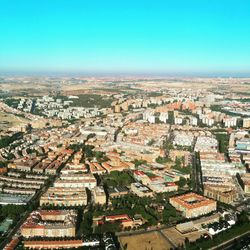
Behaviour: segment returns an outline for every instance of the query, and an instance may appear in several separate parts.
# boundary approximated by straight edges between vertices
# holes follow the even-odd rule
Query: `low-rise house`
[[[138,182],[134,183],[132,183],[131,186],[131,190],[132,192],[140,197],[148,196],[153,197],[153,193],[152,190],[151,190],[146,186]]]

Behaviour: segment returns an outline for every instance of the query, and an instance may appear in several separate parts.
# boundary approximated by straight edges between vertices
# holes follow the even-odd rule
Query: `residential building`
[[[97,186],[93,188],[92,193],[93,197],[93,201],[95,204],[99,204],[103,205],[106,204],[107,198],[106,199],[106,194],[104,190],[103,186]]]
[[[153,196],[153,192],[146,186],[138,182],[134,183],[132,183],[131,186],[131,191],[140,197],[148,196],[152,197]]]
[[[237,200],[238,196],[236,190],[232,189],[233,188],[229,186],[209,185],[204,185],[204,196],[208,197],[226,204],[231,204]]]
[[[76,224],[77,212],[73,210],[36,210],[38,211],[33,211],[23,224],[22,223],[21,230],[21,234],[24,238],[41,237],[75,237],[76,233]]]

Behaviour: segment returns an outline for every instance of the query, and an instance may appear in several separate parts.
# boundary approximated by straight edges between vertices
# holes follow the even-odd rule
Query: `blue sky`
[[[0,72],[56,72],[125,73],[180,74],[250,74],[250,0],[244,0],[139,0],[21,0],[0,0]]]

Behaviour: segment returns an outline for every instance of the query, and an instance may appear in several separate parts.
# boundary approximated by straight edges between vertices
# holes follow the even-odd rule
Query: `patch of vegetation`
[[[162,93],[160,92],[148,92],[147,95],[149,97],[157,97],[162,96]]]
[[[8,163],[9,162],[4,161],[0,161],[0,168],[2,168],[7,167]]]
[[[250,98],[242,98],[241,97],[240,102],[245,103],[249,103],[250,102]]]
[[[185,178],[181,177],[180,176],[180,180],[178,181],[178,185],[181,189],[182,188],[187,184],[187,180]]]
[[[169,159],[170,158],[158,156],[156,159],[156,162],[160,164],[164,164],[172,161]]]
[[[108,187],[128,186],[129,185],[135,181],[129,172],[122,171],[124,172],[114,171],[113,171],[109,174],[101,176],[103,184]]]
[[[147,164],[147,161],[143,160],[141,160],[135,159],[133,163],[134,163],[136,168],[141,165],[146,164]]]
[[[232,116],[239,116],[239,114],[232,112],[231,112],[222,108],[224,107],[220,105],[211,105],[211,107],[210,107],[212,111],[216,111],[221,112],[227,115]],[[241,116],[244,117],[244,115]]]
[[[81,143],[77,144],[72,144],[67,148],[74,150],[74,151],[78,151],[82,150],[87,158],[93,158],[95,155],[93,150],[94,148],[95,147],[91,145],[87,145],[84,143]]]
[[[4,148],[8,146],[10,145],[8,144],[10,144],[17,140],[21,140],[23,138],[23,134],[22,132],[18,132],[11,136],[5,136],[0,139],[0,148]]]
[[[229,137],[230,137],[228,133],[214,133],[218,142],[219,152],[222,153],[227,153],[229,144]]]
[[[114,198],[111,200],[113,209],[114,210],[106,211],[106,214],[110,215],[121,214],[127,214],[131,216],[132,217],[136,214],[141,214],[143,218],[147,220],[148,221],[147,225],[156,225],[160,219],[160,215],[152,208],[150,206],[153,202],[153,198],[149,197],[139,197],[133,194],[129,194],[118,198]]]
[[[88,211],[84,213],[82,220],[80,224],[79,229],[81,234],[91,234],[93,230],[92,229],[93,217],[93,213],[90,211]]]
[[[173,111],[169,111],[168,114],[168,123],[170,124],[174,124],[174,112]]]
[[[27,207],[23,205],[17,205],[19,206],[13,205],[3,205],[5,206],[0,206],[0,221],[2,221],[6,218],[9,218],[13,220],[13,224],[14,224],[19,220],[21,216],[27,209]]]
[[[89,108],[94,107],[105,108],[110,107],[113,100],[114,99],[108,98],[110,97],[105,97],[101,95],[93,94],[84,94],[77,96],[80,98],[76,99],[72,99],[73,102],[71,106],[85,107]]]
[[[166,203],[164,207],[163,214],[162,212],[163,223],[165,224],[178,222],[182,220],[183,220],[183,218],[180,212],[179,212],[172,206],[168,203]]]
[[[106,223],[102,225],[97,225],[99,226],[95,227],[95,233],[100,234],[107,232],[111,232],[114,233],[120,231],[121,225],[121,223],[119,222],[114,222],[112,223]]]
[[[191,174],[192,167],[193,166],[189,165],[185,167],[182,165],[184,165],[183,163],[184,159],[181,157],[182,158],[178,157],[177,157],[175,161],[175,166],[174,164],[173,169],[177,170],[182,173],[185,174]]]
[[[174,147],[178,150],[187,151],[192,152],[192,146],[185,146],[177,145]]]
[[[20,99],[11,98],[7,98],[4,100],[5,104],[6,104],[11,107],[16,108],[17,108],[20,101]]]
[[[172,149],[173,149],[173,145],[172,141],[168,138],[169,139],[164,140],[162,147],[164,150],[168,152]]]
[[[99,163],[101,163],[109,160],[105,153],[100,151],[94,151],[94,156]]]
[[[105,212],[111,215],[124,213],[130,215],[132,218],[136,214],[142,214],[143,218],[147,220],[147,224],[143,225],[144,228],[150,226],[155,225],[159,222],[165,223],[167,224],[171,222],[176,222],[182,220],[183,218],[180,212],[176,211],[176,209],[168,203],[167,204],[166,199],[173,194],[167,193],[163,193],[165,194],[160,194],[155,197],[139,197],[133,194],[129,194],[125,196],[117,198],[112,199],[111,201],[114,208],[112,211]],[[162,211],[156,209],[156,207],[162,207]]]

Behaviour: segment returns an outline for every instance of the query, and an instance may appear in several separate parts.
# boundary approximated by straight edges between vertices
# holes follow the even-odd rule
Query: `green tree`
[[[180,176],[180,180],[178,181],[178,185],[181,189],[182,188],[187,184],[187,180],[185,178],[181,177]]]
[[[89,212],[84,213],[83,219],[80,225],[80,232],[83,234],[91,234],[92,232],[92,231],[93,215],[91,211],[87,211]]]

